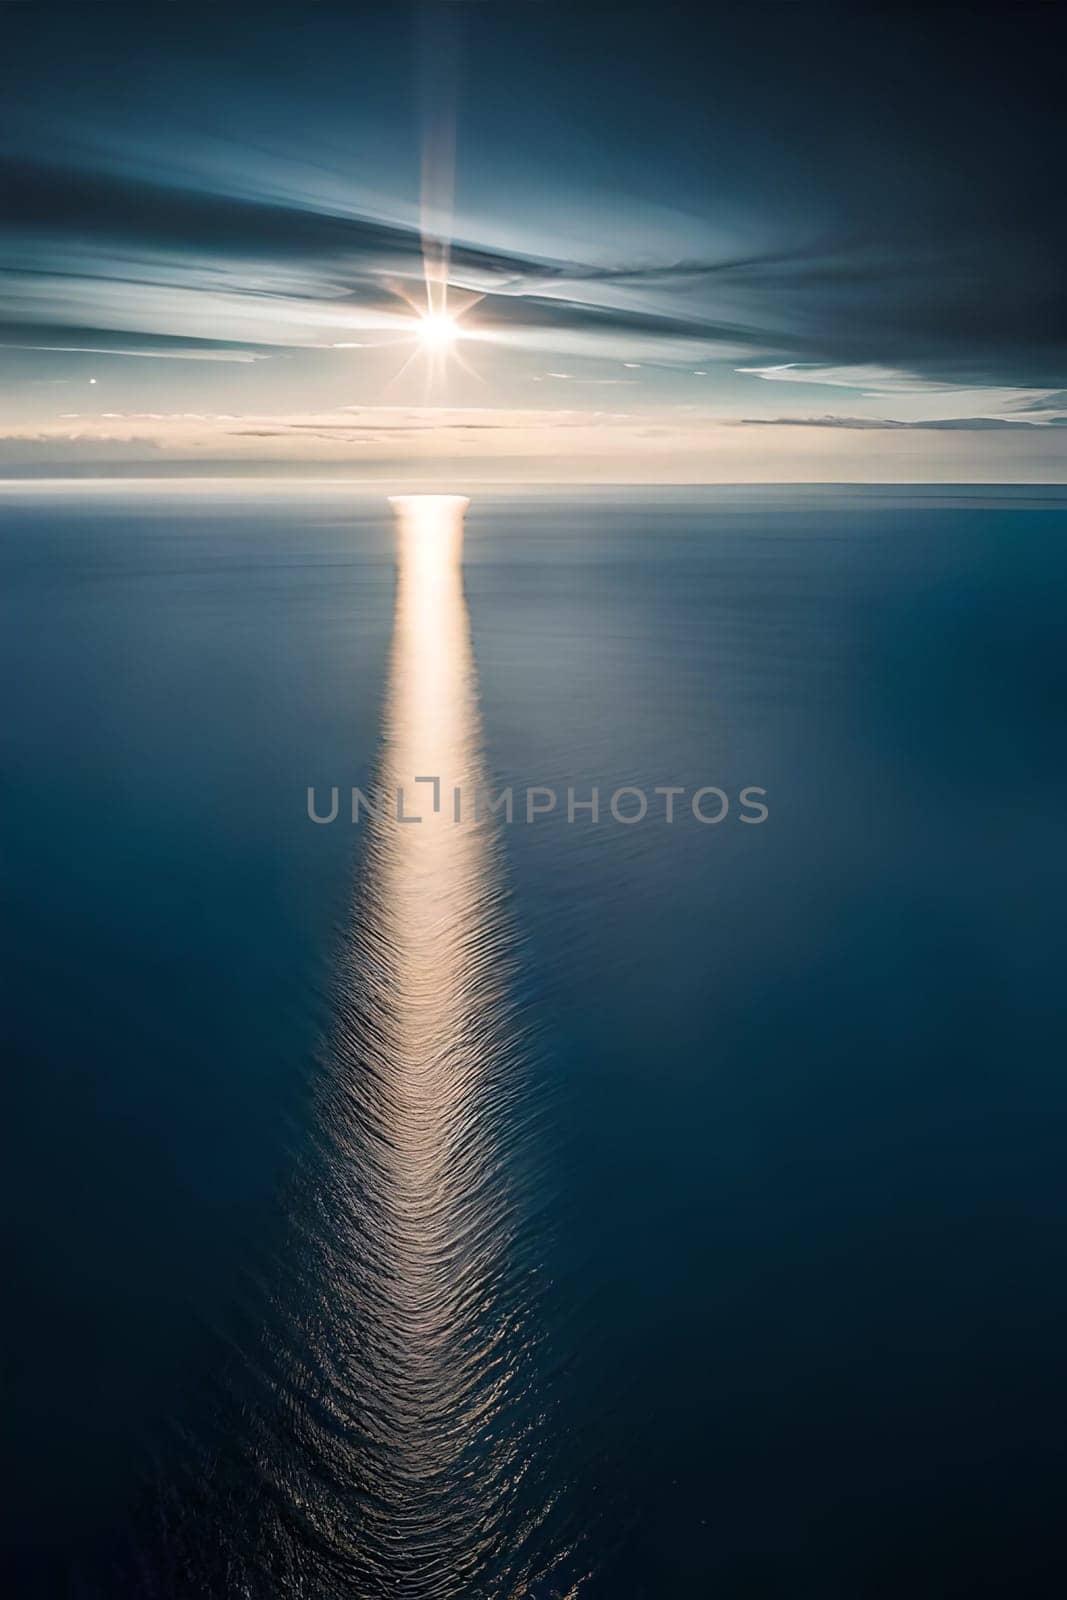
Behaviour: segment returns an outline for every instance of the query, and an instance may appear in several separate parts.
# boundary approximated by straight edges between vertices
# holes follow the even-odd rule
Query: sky
[[[1067,151],[1062,86],[1067,7],[757,3],[726,6],[508,3],[96,4],[0,3],[0,476],[283,474],[459,485],[470,482],[1067,481]]]

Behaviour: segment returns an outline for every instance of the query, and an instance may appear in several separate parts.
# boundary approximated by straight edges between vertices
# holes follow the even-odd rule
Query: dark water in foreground
[[[481,1597],[1013,1597],[1063,1592],[1067,1391],[1067,1102],[1061,1028],[1067,490],[803,490],[476,496],[467,519],[464,580],[428,618],[396,588],[396,538],[385,500],[335,489],[112,488],[2,488],[3,669],[13,692],[2,766],[9,831],[10,1206],[16,1217],[5,1331],[14,1472],[5,1500],[18,1596]],[[766,824],[663,822],[659,800],[637,826],[550,816],[475,833],[428,830],[402,847],[363,823],[310,824],[304,798],[428,761],[516,787],[765,788]]]

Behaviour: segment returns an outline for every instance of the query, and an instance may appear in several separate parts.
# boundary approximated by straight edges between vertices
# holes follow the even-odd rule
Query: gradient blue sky
[[[278,472],[439,481],[1063,481],[1067,476],[1067,331],[1061,82],[1063,11],[1057,6],[941,7],[768,4],[737,8],[470,3],[413,6],[4,5],[0,100],[0,474]],[[428,259],[438,274],[447,241],[446,296],[464,335],[447,359],[431,360],[416,338]]]

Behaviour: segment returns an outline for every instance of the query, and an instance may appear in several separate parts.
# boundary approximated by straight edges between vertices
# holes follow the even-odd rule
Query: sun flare
[[[445,312],[432,312],[421,316],[417,335],[423,345],[433,349],[446,349],[459,338],[460,334],[456,320]]]

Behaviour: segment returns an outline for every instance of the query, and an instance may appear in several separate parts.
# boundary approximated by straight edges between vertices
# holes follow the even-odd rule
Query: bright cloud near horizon
[[[791,70],[806,16],[778,7],[769,31],[757,16],[680,7],[669,35],[654,14],[623,13],[603,50],[604,13],[488,5],[258,15],[252,31],[240,6],[213,13],[209,50],[199,14],[74,7],[61,54],[31,7],[9,8],[0,87],[5,99],[0,245],[0,476],[286,471],[517,481],[1063,481],[1067,475],[1067,330],[1062,267],[1066,231],[1047,154],[1062,143],[1051,64],[1039,33],[979,18],[961,54],[950,15],[924,23],[921,53],[909,15],[859,17],[828,44],[802,87]],[[916,108],[899,83],[919,55],[938,75],[938,92]],[[984,108],[996,88],[995,126]]]

